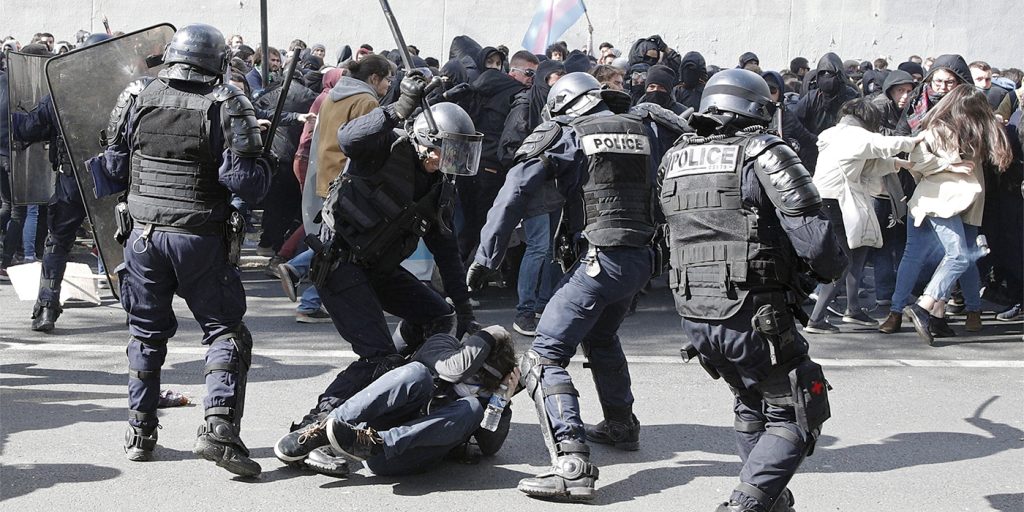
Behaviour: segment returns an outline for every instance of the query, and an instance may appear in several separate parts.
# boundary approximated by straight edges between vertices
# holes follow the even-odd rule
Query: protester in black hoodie
[[[795,113],[807,130],[816,135],[827,129],[836,125],[840,118],[840,108],[845,102],[860,96],[858,89],[851,83],[845,71],[842,59],[834,53],[829,52],[819,60],[816,70],[810,74],[811,78],[807,80],[805,88],[808,92],[802,97],[797,105]]]
[[[528,135],[543,122],[542,114],[554,77],[559,77],[566,74],[563,62],[548,59],[540,63],[536,69],[532,86],[518,94],[514,100],[499,143],[499,158],[504,168],[510,168],[514,163],[514,155]]]
[[[817,136],[807,130],[792,112],[786,109],[783,103],[781,135],[797,153],[807,168],[813,171],[815,162],[817,154]],[[762,76],[768,84],[772,100],[776,102],[782,102],[785,91],[784,79],[777,71],[767,71]],[[778,116],[774,117],[771,128],[778,130]]]
[[[912,75],[905,71],[897,69],[889,73],[881,87],[882,93],[874,97],[872,101],[881,110],[882,114],[880,125],[880,132],[884,135],[893,135],[900,120],[904,109],[908,103],[909,98],[916,84]]]
[[[708,78],[708,74],[705,60],[701,53],[692,50],[683,57],[679,70],[679,77],[680,83],[673,89],[673,95],[676,101],[683,106],[699,110],[700,103],[705,84]]]
[[[650,68],[647,75],[645,87],[645,94],[638,99],[637,103],[653,103],[667,109],[672,111],[678,115],[683,113],[687,108],[675,101],[671,93],[675,86],[676,82],[676,73],[667,66],[661,65],[655,65]]]
[[[467,178],[460,178],[456,184],[464,220],[463,228],[459,234],[459,248],[464,262],[473,256],[487,213],[504,181],[506,169],[499,159],[499,142],[515,96],[524,89],[523,85],[502,69],[486,68],[472,84],[475,97],[475,108],[470,114],[477,130],[484,134],[478,175]],[[498,50],[488,47],[492,51],[482,50],[480,56],[485,59]]]

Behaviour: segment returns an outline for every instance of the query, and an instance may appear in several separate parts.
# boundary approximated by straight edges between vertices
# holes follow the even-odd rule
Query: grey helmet
[[[437,133],[431,132],[425,113],[420,113],[414,121],[411,136],[416,143],[438,151],[440,158],[439,170],[445,174],[460,175],[475,175],[478,169],[482,145],[483,134],[476,130],[474,122],[466,111],[455,103],[442,102],[430,107],[430,111],[437,128]]]
[[[545,111],[549,118],[561,115],[567,115],[576,116],[588,113],[592,110],[602,101],[601,86],[597,79],[588,73],[582,72],[573,72],[563,76],[551,87],[546,102]]]
[[[773,108],[768,85],[762,77],[751,71],[743,69],[727,69],[714,74],[706,83],[700,104],[700,113],[706,115],[719,118],[723,113],[730,118],[729,114],[742,117],[749,121],[764,123],[770,122],[772,118]]]
[[[222,78],[227,69],[229,61],[229,50],[222,32],[213,26],[202,24],[191,24],[177,30],[164,51],[163,60],[167,67],[159,76],[174,79],[208,83]]]
[[[112,36],[104,33],[94,33],[87,36],[82,42],[81,47],[87,47],[107,40],[112,38]]]

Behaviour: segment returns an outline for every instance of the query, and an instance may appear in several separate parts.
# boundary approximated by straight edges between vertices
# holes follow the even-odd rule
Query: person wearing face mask
[[[708,77],[705,58],[699,52],[691,51],[683,57],[679,73],[681,83],[674,88],[673,93],[674,99],[683,106],[698,109],[706,81]]]
[[[676,75],[668,66],[660,65],[655,65],[650,68],[647,75],[645,95],[641,96],[637,103],[653,103],[673,112],[678,115],[683,113],[687,108],[676,101],[671,92],[674,89],[676,81]]]
[[[805,77],[806,82],[805,88],[808,92],[802,97],[796,107],[796,115],[807,129],[816,135],[827,129],[836,125],[840,118],[840,108],[845,102],[860,96],[859,90],[850,82],[845,70],[843,62],[839,56],[831,52],[826,54],[819,60],[816,71]]]
[[[911,94],[896,130],[896,135],[905,135],[916,134],[920,129],[924,117],[943,97],[959,85],[964,84],[973,85],[973,79],[969,66],[962,56],[955,54],[945,54],[935,58],[929,70],[927,75]]]

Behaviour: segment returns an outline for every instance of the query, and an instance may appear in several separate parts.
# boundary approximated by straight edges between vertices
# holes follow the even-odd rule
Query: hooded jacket
[[[882,85],[881,94],[879,94],[872,99],[873,104],[881,110],[882,114],[880,125],[880,133],[887,135],[894,135],[902,114],[902,111],[897,107],[896,103],[890,95],[890,90],[895,86],[908,84],[913,85],[914,81],[912,75],[905,71],[897,69],[889,73]]]
[[[949,71],[956,76],[960,84],[973,85],[973,78],[968,65],[962,56],[954,54],[944,54],[936,58],[928,74],[913,92],[903,113],[897,128],[897,135],[907,135],[916,134],[919,126],[925,114],[943,97],[935,93],[931,89],[930,82],[935,73],[940,69]]]
[[[796,112],[797,116],[810,133],[818,134],[836,124],[840,117],[839,111],[843,103],[860,96],[859,91],[849,80],[840,57],[834,53],[829,52],[820,59],[815,72],[807,74],[813,77],[807,82],[810,89],[801,99],[797,105]]]
[[[337,136],[338,130],[345,124],[353,119],[363,116],[379,106],[379,100],[373,88],[367,83],[349,76],[343,76],[329,92],[326,100],[322,104],[314,134],[315,154],[311,154],[311,158],[316,160],[317,182],[316,191],[318,196],[326,198],[332,181],[342,172],[348,159],[340,148]]]
[[[476,108],[471,114],[476,129],[484,135],[481,151],[480,169],[505,170],[499,159],[498,149],[501,135],[511,108],[514,96],[524,89],[523,85],[503,71],[496,69],[486,69],[472,84],[476,94]]]
[[[482,46],[470,37],[465,35],[454,37],[450,46],[449,59],[457,59],[462,63],[466,70],[469,82],[473,82],[478,78],[484,68],[483,63],[479,61],[479,57],[482,50]]]
[[[795,149],[807,169],[813,172],[817,156],[817,136],[807,130],[792,111],[783,106],[782,119],[782,135],[789,145]],[[773,71],[767,71],[762,76],[770,86],[774,85],[780,91],[785,91],[784,80],[780,73]],[[777,129],[777,120],[773,119],[772,127]]]
[[[679,78],[680,84],[674,88],[673,93],[675,100],[680,104],[698,111],[705,84],[708,79],[708,75],[705,58],[698,52],[690,51],[683,58],[679,70]]]

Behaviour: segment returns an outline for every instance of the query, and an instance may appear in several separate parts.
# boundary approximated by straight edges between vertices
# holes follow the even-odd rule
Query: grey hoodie
[[[343,76],[335,86],[331,90],[329,94],[329,99],[334,102],[362,93],[370,93],[375,99],[379,99],[376,92],[370,84],[358,79],[348,76]]]

